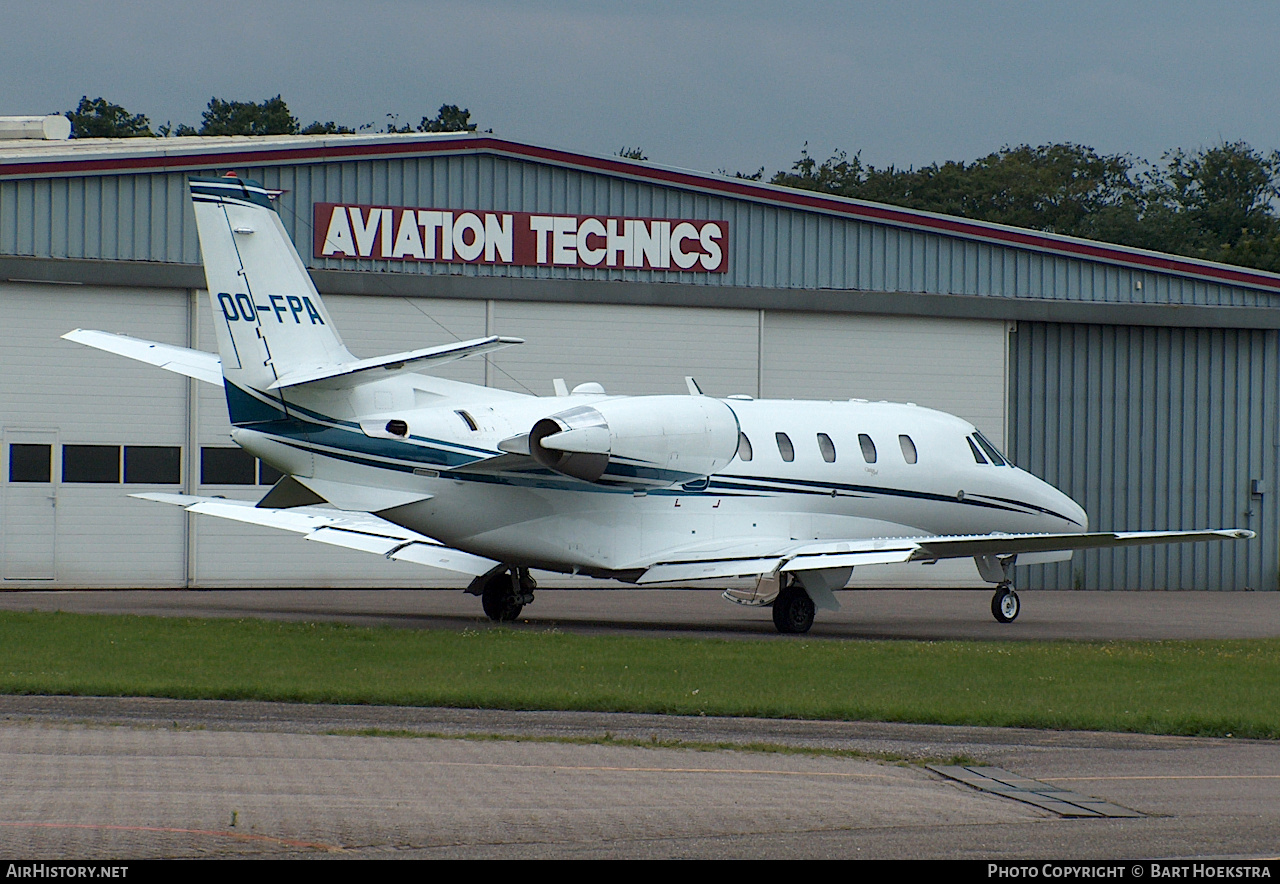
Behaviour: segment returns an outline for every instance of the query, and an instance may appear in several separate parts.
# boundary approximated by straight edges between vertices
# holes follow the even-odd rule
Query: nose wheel
[[[1020,600],[1010,584],[1002,583],[997,588],[991,602],[991,610],[994,617],[999,623],[1010,623],[1016,619],[1020,611]]]

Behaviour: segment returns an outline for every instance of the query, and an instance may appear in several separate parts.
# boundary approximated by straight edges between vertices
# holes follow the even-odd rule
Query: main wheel
[[[773,604],[772,613],[775,626],[781,634],[800,634],[807,633],[813,624],[815,613],[815,606],[812,600],[801,587],[790,585],[781,589]]]
[[[1016,592],[1007,585],[1001,585],[992,597],[991,610],[994,617],[999,623],[1010,623],[1016,619],[1020,611],[1020,603]]]
[[[517,599],[510,573],[503,571],[491,576],[484,586],[481,597],[483,610],[490,619],[497,622],[512,622],[518,618],[524,605]]]

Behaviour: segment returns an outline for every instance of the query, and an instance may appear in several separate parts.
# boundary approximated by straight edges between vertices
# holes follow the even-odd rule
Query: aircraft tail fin
[[[273,205],[274,193],[251,181],[229,176],[220,178],[190,178],[190,187],[232,421],[236,425],[266,419],[283,404],[275,395],[263,394],[283,377],[304,372],[324,373],[356,360],[344,345]]]

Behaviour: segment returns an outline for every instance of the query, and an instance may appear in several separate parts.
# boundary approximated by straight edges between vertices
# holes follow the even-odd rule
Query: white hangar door
[[[767,312],[762,319],[762,398],[864,399],[908,402],[958,415],[976,424],[988,438],[1002,447],[1006,433],[1008,354],[1008,323],[999,321]]]
[[[1000,321],[768,312],[762,317],[761,348],[761,397],[778,398],[862,399],[909,402],[951,413],[973,422],[998,446],[1003,446],[1007,428],[1008,323]],[[952,588],[985,586],[970,558],[931,565],[878,566],[855,570],[850,587]]]
[[[180,345],[187,345],[187,296],[182,290],[0,283],[0,420],[4,450],[0,458],[0,530],[5,561],[0,586],[70,587],[167,587],[183,585],[186,514],[176,508],[154,505],[129,497],[131,492],[180,492],[186,456],[188,380],[134,361],[62,340],[59,336],[77,327],[102,329]]]

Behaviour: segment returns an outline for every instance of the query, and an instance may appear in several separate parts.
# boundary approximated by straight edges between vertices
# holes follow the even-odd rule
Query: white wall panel
[[[0,284],[0,419],[6,432],[35,429],[56,432],[59,444],[186,445],[187,382],[182,377],[60,339],[60,335],[76,327],[94,328],[185,345],[187,330],[185,293],[179,291],[111,289],[10,283]],[[48,491],[56,499],[55,584],[61,586],[171,586],[183,583],[185,514],[174,508],[148,505],[128,497],[128,493],[152,490],[180,491],[180,486],[60,483],[61,450],[54,445],[54,480]],[[8,502],[34,486],[9,486],[7,474],[0,478],[0,492]],[[18,534],[6,524],[23,519],[22,508],[5,505],[3,532]]]
[[[974,422],[996,445],[1002,445],[1005,437],[1008,346],[1006,322],[992,321],[767,312],[763,321],[762,396],[770,398],[864,399],[914,403],[952,413]]]
[[[757,386],[758,314],[755,310],[734,310],[635,306],[498,302],[494,304],[494,333],[524,337],[527,343],[494,354],[493,386],[549,396],[554,378],[564,377],[570,388],[584,382],[600,382],[609,393],[628,394],[686,393],[685,376],[693,376],[707,395],[755,394]]]
[[[767,312],[764,317],[762,340],[762,393],[763,397],[842,400],[852,398],[909,402],[955,414],[975,423],[996,445],[1003,445],[1006,425],[1007,327],[1005,322]],[[856,569],[850,587],[956,588],[985,586],[970,558],[931,566],[905,565]]]

